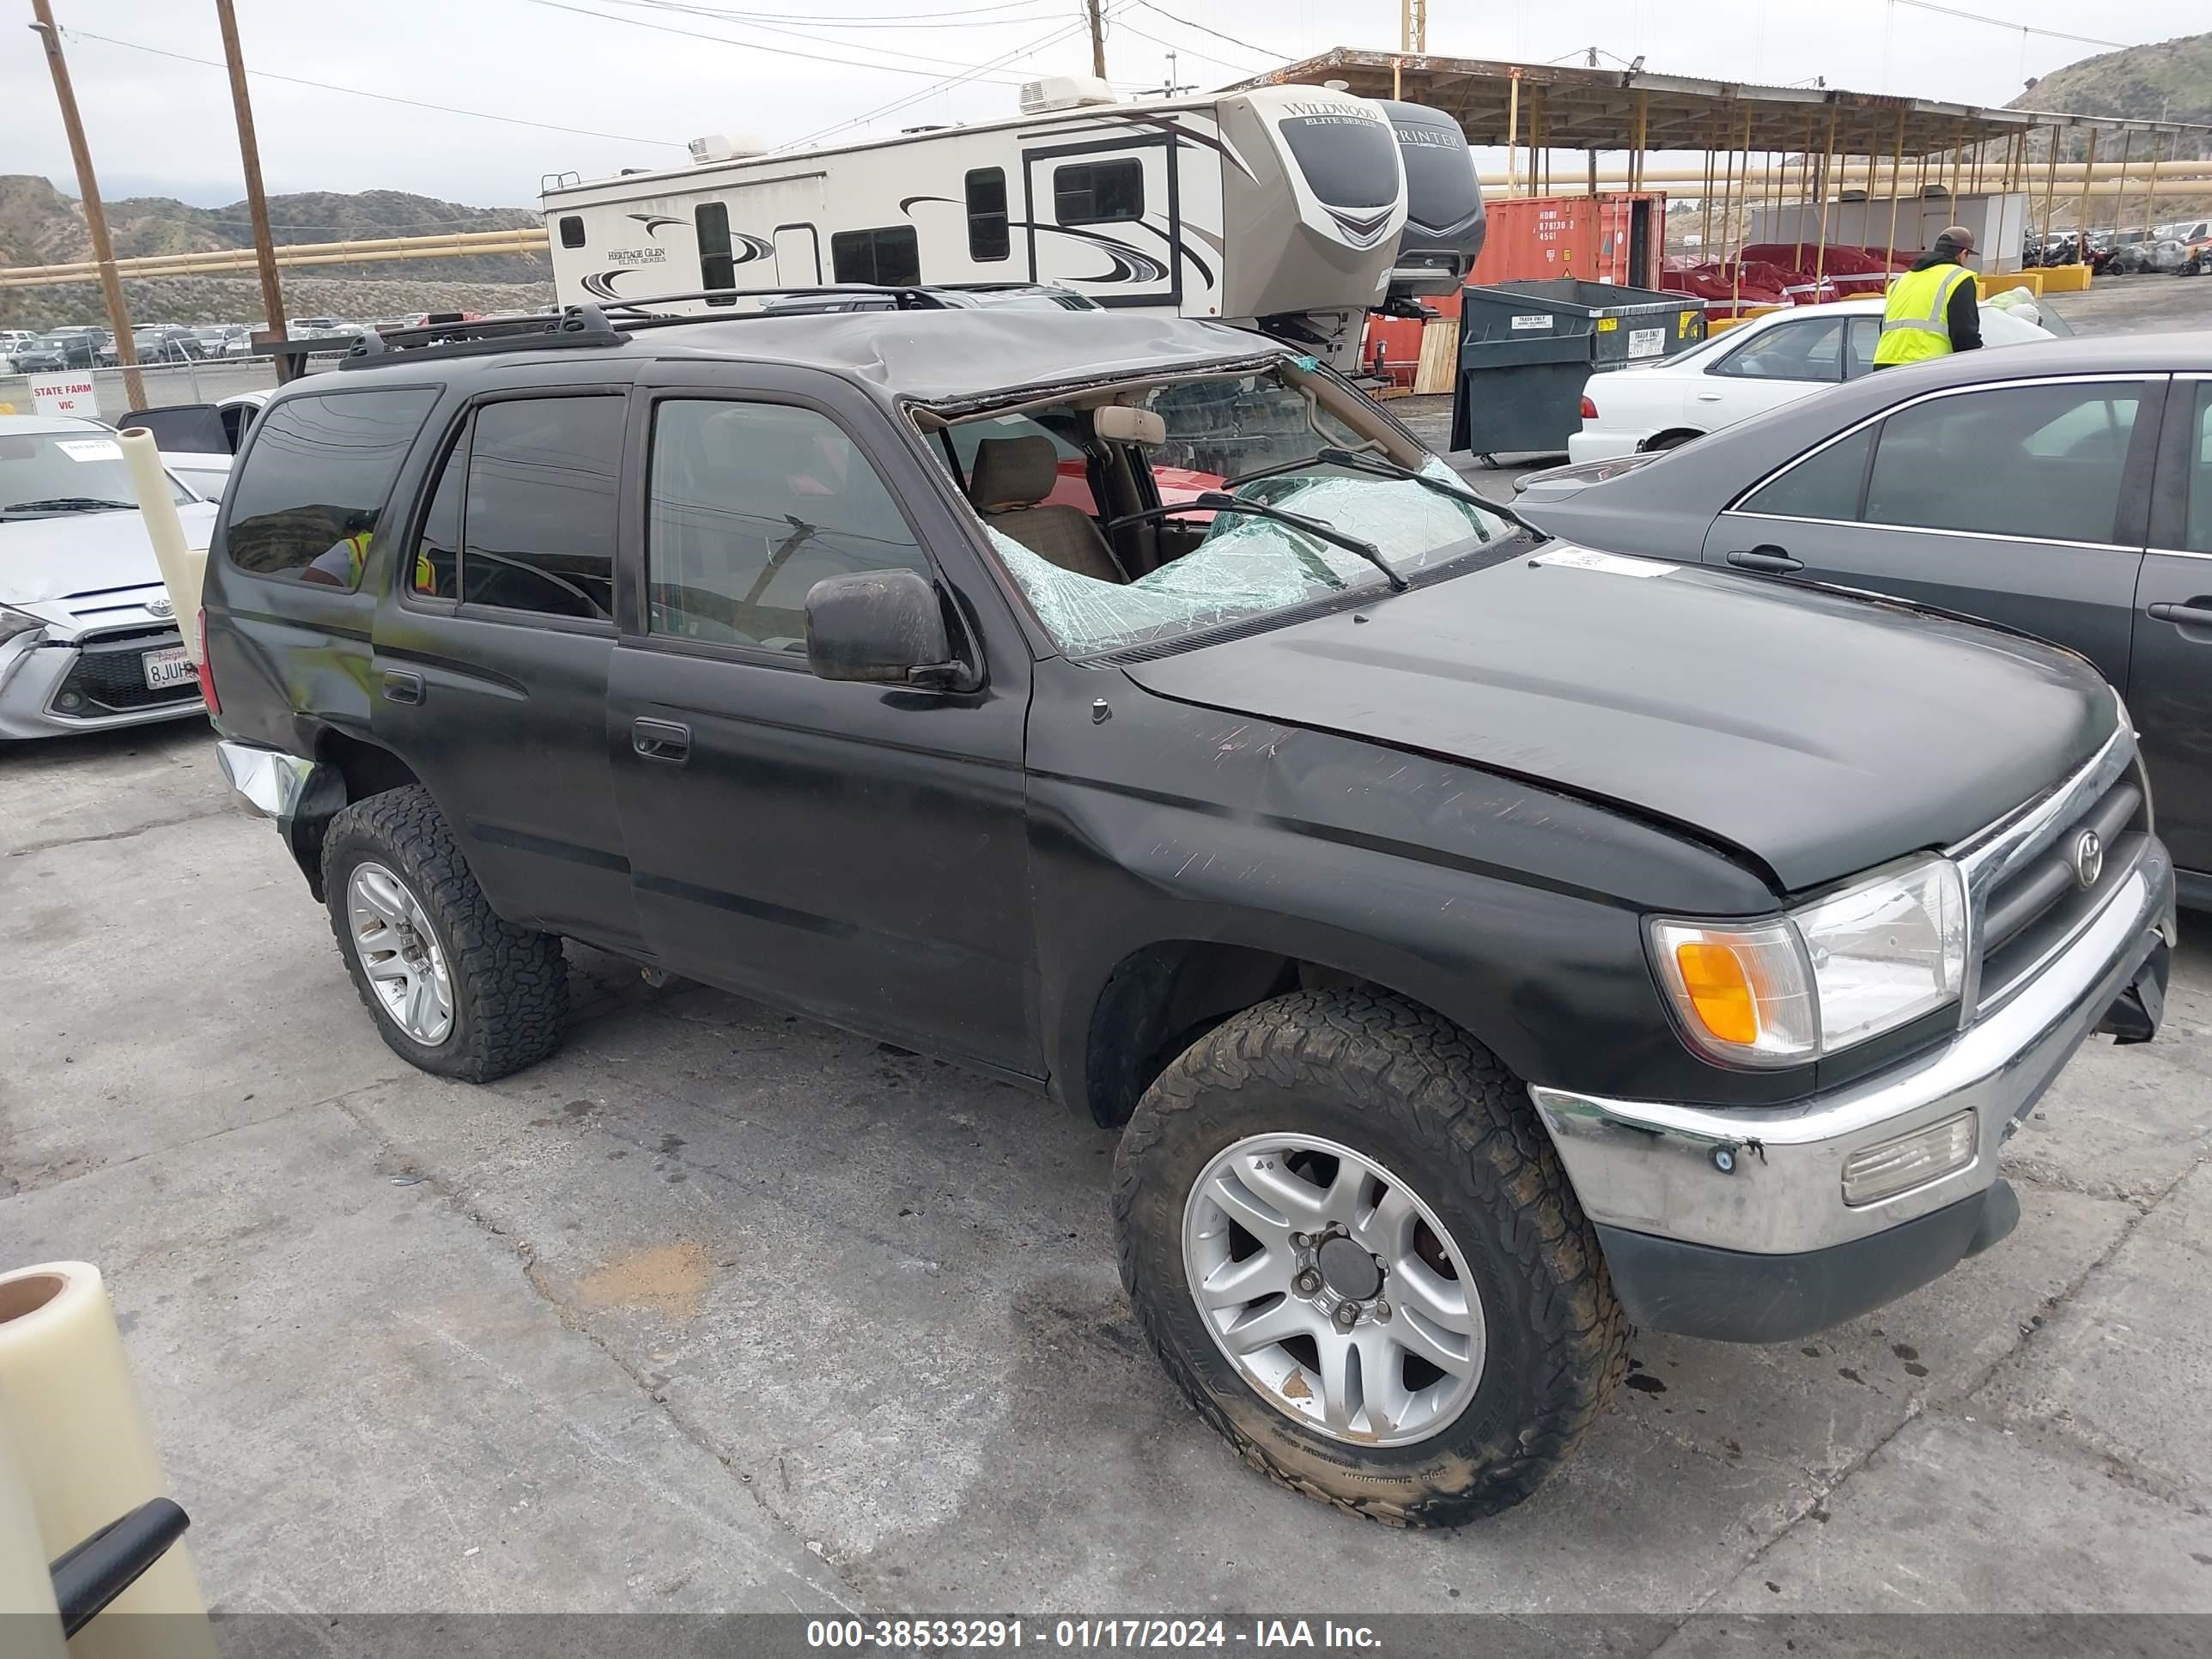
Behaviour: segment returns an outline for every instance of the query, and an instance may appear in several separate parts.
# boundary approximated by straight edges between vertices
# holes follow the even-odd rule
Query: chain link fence
[[[268,357],[191,360],[184,362],[140,365],[137,370],[143,387],[143,408],[218,402],[240,393],[270,389],[277,384],[275,365]],[[91,379],[99,419],[116,425],[134,406],[126,381],[130,371],[118,368],[65,370],[73,380]],[[31,381],[48,376],[0,373],[0,416],[44,414],[33,399]],[[311,373],[335,363],[345,348],[341,344],[328,356],[310,359]]]

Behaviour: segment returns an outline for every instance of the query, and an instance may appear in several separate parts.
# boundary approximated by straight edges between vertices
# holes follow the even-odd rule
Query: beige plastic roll
[[[19,1458],[47,1558],[59,1555],[149,1499],[167,1495],[167,1486],[100,1274],[91,1264],[64,1261],[0,1274],[0,1428]],[[70,1643],[71,1659],[213,1659],[215,1646],[190,1557],[180,1540]]]
[[[119,434],[119,441],[162,578],[174,608],[188,655],[196,666],[202,661],[203,647],[198,626],[207,550],[191,547],[173,504],[169,481],[161,464],[155,439],[143,428],[130,428]]]
[[[5,1407],[0,1405],[0,1652],[28,1659],[62,1659],[65,1650],[50,1573],[50,1561],[37,1521],[27,1481],[4,1425]]]

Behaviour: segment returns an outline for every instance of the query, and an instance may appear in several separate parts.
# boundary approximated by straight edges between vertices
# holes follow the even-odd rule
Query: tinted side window
[[[970,260],[980,263],[1004,260],[1010,256],[1010,243],[1005,174],[1001,167],[969,171],[964,180]]]
[[[840,427],[817,412],[779,404],[680,399],[660,404],[654,422],[647,529],[648,629],[656,634],[803,653],[805,595],[815,582],[832,575],[898,568],[931,575],[930,567],[878,473]]]
[[[455,597],[459,594],[463,500],[466,482],[468,446],[465,430],[453,445],[442,464],[437,483],[416,542],[408,580],[412,592],[426,597]]]
[[[469,453],[460,594],[463,602],[581,618],[611,619],[617,485],[627,402],[617,395],[515,400],[483,405],[477,412]]]
[[[1832,382],[1844,379],[1842,349],[1844,319],[1788,322],[1765,329],[1708,371],[1716,374],[1750,379]]]
[[[1868,522],[2053,540],[2109,543],[2113,538],[2121,488],[2142,390],[2128,384],[2075,384],[1996,388],[1940,398],[1899,411],[1885,421],[1869,479],[1865,514]]]
[[[273,405],[259,418],[254,441],[234,482],[226,544],[230,562],[244,571],[352,589],[357,586],[367,550],[403,460],[438,394],[433,387],[296,397]]]
[[[1860,495],[1878,428],[1871,426],[1819,452],[1752,494],[1739,509],[1745,512],[1852,522],[1859,517]]]
[[[912,227],[893,227],[834,234],[831,241],[834,282],[911,286],[921,282],[917,234]]]
[[[698,244],[702,289],[711,289],[735,288],[734,259],[726,204],[708,202],[695,210],[695,226]],[[734,305],[734,297],[709,300],[709,305]]]
[[[1057,167],[1054,173],[1054,216],[1060,225],[1077,225],[1139,220],[1145,211],[1141,162],[1133,159],[1075,164]]]
[[[579,248],[586,246],[586,235],[584,224],[580,216],[570,215],[561,217],[558,222],[561,243],[564,248]]]

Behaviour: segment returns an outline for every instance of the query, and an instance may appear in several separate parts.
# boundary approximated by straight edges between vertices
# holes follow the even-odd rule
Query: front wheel
[[[1521,1088],[1496,1059],[1439,1017],[1386,994],[1335,990],[1293,994],[1248,1010],[1197,1042],[1154,1082],[1124,1132],[1115,1186],[1123,1279],[1156,1353],[1194,1407],[1258,1468],[1305,1494],[1395,1525],[1452,1525],[1498,1511],[1526,1498],[1566,1456],[1625,1374],[1627,1332],[1594,1236]]]

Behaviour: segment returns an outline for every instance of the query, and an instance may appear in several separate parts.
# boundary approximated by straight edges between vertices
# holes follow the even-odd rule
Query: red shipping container
[[[1483,249],[1468,281],[1475,285],[1566,276],[1655,289],[1663,265],[1666,198],[1660,192],[1616,192],[1593,197],[1510,198],[1486,203],[1487,228]]]

